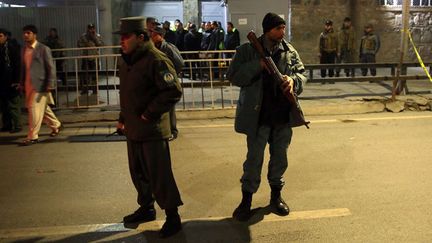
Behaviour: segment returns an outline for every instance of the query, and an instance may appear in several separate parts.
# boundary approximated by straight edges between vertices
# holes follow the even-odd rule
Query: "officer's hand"
[[[124,135],[124,133],[125,127],[123,123],[119,122],[118,122],[116,126],[116,131],[118,135]]]
[[[290,77],[286,75],[283,75],[284,82],[281,84],[282,90],[284,95],[288,97],[288,96],[293,94],[294,92],[294,80]]]

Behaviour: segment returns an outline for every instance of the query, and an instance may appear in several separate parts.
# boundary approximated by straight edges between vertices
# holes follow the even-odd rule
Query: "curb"
[[[300,101],[305,116],[342,115],[360,114],[386,112],[401,112],[405,110],[416,111],[430,111],[432,107],[432,97],[428,97],[417,95],[407,95],[398,97],[396,101],[392,101],[390,97],[384,97],[380,96],[374,97],[357,97],[346,99],[304,100]],[[96,108],[85,110],[62,110],[57,112],[58,118],[65,123],[91,122],[110,121],[117,121],[119,112],[119,107],[108,110],[104,108]],[[193,120],[210,119],[235,118],[235,108],[226,108],[224,109],[188,110],[180,110],[176,111],[177,120]]]

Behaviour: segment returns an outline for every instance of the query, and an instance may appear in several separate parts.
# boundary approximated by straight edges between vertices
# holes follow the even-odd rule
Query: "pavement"
[[[126,228],[121,224],[122,217],[136,209],[136,195],[128,171],[126,143],[106,140],[106,134],[113,131],[113,122],[75,123],[67,124],[58,137],[48,137],[49,128],[42,126],[41,143],[27,147],[20,147],[15,144],[25,132],[17,135],[0,133],[0,242],[125,242],[238,243],[315,242],[430,242],[432,238],[431,228],[432,184],[432,171],[430,141],[432,134],[432,114],[428,112],[417,112],[405,111],[401,113],[377,113],[330,116],[308,116],[312,122],[311,129],[297,128],[289,149],[289,168],[285,175],[286,184],[283,194],[292,211],[288,217],[282,217],[272,214],[268,206],[270,189],[265,178],[269,156],[266,151],[261,185],[253,200],[253,206],[257,211],[253,218],[244,224],[230,218],[241,197],[239,180],[246,151],[246,136],[233,132],[233,119],[180,120],[178,126],[180,131],[179,137],[169,144],[173,160],[172,165],[184,204],[180,209],[183,222],[183,232],[165,240],[158,239],[158,232],[164,220],[164,213],[157,207],[157,220],[139,225],[135,228]]]
[[[300,97],[300,103],[306,117],[308,116],[325,115],[358,114],[384,112],[401,112],[405,110],[416,111],[430,111],[432,106],[432,83],[427,80],[408,81],[409,94],[397,96],[396,102],[391,100],[391,95],[392,83],[388,81],[374,82],[343,82],[332,84],[310,83],[304,84],[304,90]],[[97,107],[74,109],[63,108],[56,111],[60,120],[66,123],[104,121],[114,121],[118,119],[119,105],[110,105]],[[238,92],[232,96],[235,96],[232,105],[226,105],[222,109],[220,104],[212,107],[198,108],[193,108],[182,105],[182,100],[177,105],[177,119],[202,119],[233,118],[235,115],[235,103],[238,96]],[[221,88],[221,92],[231,92],[229,87]],[[189,90],[184,90],[185,96],[192,92]]]

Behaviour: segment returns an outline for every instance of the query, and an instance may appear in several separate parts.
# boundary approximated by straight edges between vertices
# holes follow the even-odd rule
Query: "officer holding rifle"
[[[235,127],[236,131],[247,135],[247,152],[246,159],[243,165],[243,174],[241,178],[242,199],[232,216],[239,221],[247,221],[251,216],[252,195],[257,192],[260,182],[265,147],[269,143],[270,158],[267,178],[271,188],[270,203],[274,213],[281,215],[289,215],[289,208],[286,202],[282,199],[281,192],[285,183],[283,177],[288,165],[287,150],[291,140],[293,126],[308,125],[305,121],[299,123],[293,119],[293,114],[303,117],[295,97],[302,92],[302,83],[306,81],[304,66],[295,48],[284,40],[286,24],[285,20],[274,13],[267,13],[264,18],[262,24],[264,34],[257,39],[265,55],[275,63],[281,79],[276,79],[261,53],[257,51],[256,46],[250,43],[246,43],[238,47],[236,53],[228,71],[228,79],[235,85],[241,88],[236,111]]]

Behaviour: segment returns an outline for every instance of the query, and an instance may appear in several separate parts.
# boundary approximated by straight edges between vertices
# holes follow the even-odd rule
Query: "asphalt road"
[[[171,144],[174,171],[185,205],[179,209],[184,222],[182,232],[167,240],[157,239],[157,232],[164,219],[164,214],[158,209],[157,221],[139,225],[136,230],[125,230],[120,223],[123,216],[137,209],[136,196],[128,172],[125,142],[115,137],[106,139],[105,135],[113,131],[110,123],[91,123],[68,124],[62,134],[54,139],[48,137],[48,130],[44,130],[41,143],[28,147],[18,147],[16,143],[21,137],[2,133],[0,139],[0,242],[7,242],[202,242],[430,242],[432,238],[432,175],[432,113],[426,112],[393,114],[385,113],[350,116],[308,117],[312,120],[311,129],[296,128],[289,152],[289,167],[283,194],[292,211],[288,217],[277,217],[268,211],[269,191],[264,167],[261,187],[253,199],[253,207],[262,207],[249,223],[237,223],[230,218],[241,197],[239,180],[246,151],[245,136],[234,133],[231,119],[179,121],[180,137]]]

